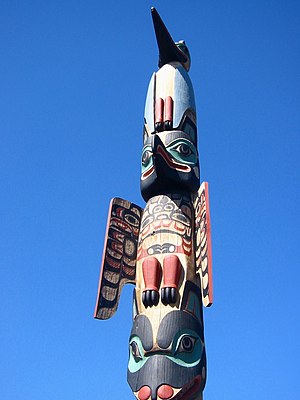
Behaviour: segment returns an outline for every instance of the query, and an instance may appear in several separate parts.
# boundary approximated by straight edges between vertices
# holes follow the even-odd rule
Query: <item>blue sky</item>
[[[208,365],[208,377],[205,400],[299,399],[299,276],[299,219],[300,33],[300,2],[291,0],[215,1],[95,1],[3,1],[0,5],[0,149],[1,219],[0,230],[1,278],[0,283],[1,337],[0,397],[5,400],[63,400],[133,399],[126,381],[127,343],[131,325],[131,286],[124,288],[118,313],[108,322],[96,321],[93,316],[108,206],[111,197],[119,196],[144,206],[139,190],[140,163],[144,101],[150,76],[157,67],[157,48],[150,15],[150,6],[156,6],[175,40],[185,39],[192,55],[191,75],[197,100],[199,145],[202,180],[209,180],[213,239],[213,262],[215,305],[204,312]]]

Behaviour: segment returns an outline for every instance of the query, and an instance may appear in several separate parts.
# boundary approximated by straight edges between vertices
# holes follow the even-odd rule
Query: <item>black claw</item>
[[[158,303],[159,299],[159,295],[157,291],[153,290],[151,293],[151,298],[152,304],[156,306]]]
[[[171,288],[171,302],[172,304],[176,303],[176,296],[177,298],[176,293],[177,295],[176,291],[176,288]]]
[[[164,305],[167,305],[166,294],[165,289],[167,288],[162,288],[161,291],[161,300]]]
[[[165,130],[171,130],[172,128],[172,121],[165,121]]]
[[[175,288],[169,287],[165,287],[161,289],[161,300],[164,305],[171,304],[175,304],[177,300],[177,289]]]
[[[166,287],[165,289],[165,293],[166,299],[167,304],[170,304],[171,300],[171,289],[170,287]]]
[[[145,307],[149,306],[151,307],[153,305],[151,301],[151,292],[152,291],[148,290],[146,292],[146,298],[147,306]]]
[[[148,304],[147,306],[146,299],[146,291],[143,291],[142,296],[142,301],[145,307],[147,308]]]
[[[163,123],[161,122],[156,122],[155,124],[155,128],[156,132],[160,132],[163,131]]]

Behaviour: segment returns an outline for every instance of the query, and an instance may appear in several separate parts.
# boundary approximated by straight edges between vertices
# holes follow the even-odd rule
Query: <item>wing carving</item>
[[[202,301],[204,306],[207,307],[211,306],[213,301],[212,269],[212,256],[211,231],[208,185],[208,182],[203,182],[200,187],[197,195],[194,201],[195,215],[196,263],[196,273],[199,273],[200,277],[202,293]]]
[[[141,218],[143,210],[142,208],[128,201],[118,198],[113,198],[110,204],[104,248],[99,283],[98,293],[94,317],[98,319],[108,319],[114,314],[118,306],[121,291],[124,284],[129,283],[135,284],[136,267],[137,244],[140,227]]]

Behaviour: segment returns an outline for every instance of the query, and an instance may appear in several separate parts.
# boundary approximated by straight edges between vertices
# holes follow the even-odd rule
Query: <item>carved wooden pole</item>
[[[134,283],[133,324],[129,341],[128,382],[136,398],[140,400],[180,399],[185,400],[202,399],[206,378],[206,358],[202,306],[210,306],[212,302],[212,291],[211,250],[208,184],[204,182],[200,186],[200,176],[197,143],[196,110],[192,84],[188,75],[190,56],[184,41],[174,42],[156,10],[152,8],[152,17],[159,50],[159,70],[151,77],[146,100],[143,138],[141,192],[146,204],[144,210],[131,202],[117,198],[111,200],[95,316],[98,320],[110,318],[116,311],[122,286],[126,283]]]

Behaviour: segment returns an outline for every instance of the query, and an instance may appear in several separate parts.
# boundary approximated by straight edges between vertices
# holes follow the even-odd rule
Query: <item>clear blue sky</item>
[[[116,195],[144,206],[139,190],[139,182],[144,100],[149,79],[157,64],[157,51],[149,7],[156,6],[175,40],[185,39],[192,54],[191,76],[196,94],[202,179],[210,182],[215,304],[204,313],[208,362],[208,379],[204,400],[299,399],[299,337],[300,247],[299,243],[300,99],[300,2],[291,0],[267,1],[263,0],[125,1],[17,1],[1,0],[0,5],[0,184],[1,189],[0,260],[1,264],[0,301],[1,316],[0,325],[0,398],[4,400],[76,400],[133,399],[126,381],[127,343],[131,325],[131,286],[125,288],[118,313],[108,322],[93,320],[104,234],[109,200]]]

